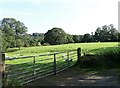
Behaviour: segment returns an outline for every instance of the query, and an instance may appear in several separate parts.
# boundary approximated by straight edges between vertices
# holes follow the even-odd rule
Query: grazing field
[[[111,42],[105,43],[107,42],[101,43],[97,42],[99,43],[81,43],[69,44],[57,45],[45,46],[29,47],[24,48],[26,47],[24,47],[19,50],[15,48],[9,49],[7,54],[6,52],[6,56],[13,57],[28,56],[32,56],[44,54],[48,54],[52,53],[52,54],[56,52],[64,52],[72,50],[75,50],[80,47],[82,50],[81,54],[83,55],[85,53],[99,54],[106,53],[107,55],[107,52],[111,51],[111,53],[115,54],[112,52],[118,52],[115,50],[119,50],[117,46],[118,46],[118,42]],[[17,59],[13,61],[14,60],[6,60],[6,62],[4,63],[9,64],[17,64],[25,62],[33,62],[33,59],[29,58],[25,58],[27,59]],[[47,55],[46,57],[43,58],[48,58],[48,57]],[[50,57],[49,58],[53,58],[53,56]],[[109,54],[108,56],[110,56]],[[47,63],[46,61],[45,63]]]
[[[18,84],[20,85],[25,84],[32,81],[49,75],[54,74],[55,74],[72,66],[75,64],[76,64],[77,60],[77,50],[71,50],[73,51],[64,52],[56,53],[58,52],[51,54],[43,54],[31,56],[20,57],[16,58],[10,58],[9,60],[5,60],[5,68],[7,75],[6,74],[7,82],[8,84],[12,84],[13,86],[16,84],[10,83],[16,81],[18,86]]]
[[[117,65],[114,66],[115,63],[116,65],[119,61],[118,57],[119,57],[120,50],[117,42],[102,43],[98,42],[99,43],[84,43],[66,44],[60,45],[46,46],[28,47],[24,48],[24,47],[19,50],[17,48],[9,49],[6,55],[11,57],[17,57],[22,59],[9,60],[6,60],[5,63],[7,65],[6,70],[10,71],[9,74],[9,78],[12,79],[14,75],[17,77],[17,75],[20,75],[18,79],[25,79],[25,76],[28,80],[30,78],[30,80],[32,75],[32,79],[36,77],[40,73],[39,77],[42,76],[44,76],[42,72],[52,72],[54,71],[54,62],[53,64],[54,58],[54,54],[52,53],[65,52],[69,51],[69,55],[67,53],[61,53],[56,55],[56,68],[68,68],[70,63],[71,65],[71,66],[76,63],[77,58],[77,54],[76,50],[79,48],[83,49],[82,50],[81,55],[82,53],[81,61],[80,59],[79,66],[83,68],[96,67],[103,67],[101,68],[108,67],[113,67],[119,66]],[[23,59],[19,56],[33,56],[31,57],[25,58]],[[68,61],[64,60],[69,56],[69,59]],[[41,54],[47,54],[44,56],[40,56],[38,55],[43,55]],[[73,50],[75,50],[74,52],[70,52]],[[49,54],[53,54],[49,56],[48,56]],[[28,77],[29,74],[30,77]],[[91,56],[86,56],[89,55]],[[70,60],[71,59],[72,57],[72,60]],[[44,73],[46,74],[48,73]],[[24,74],[26,75],[23,75]]]
[[[82,48],[82,52],[85,52],[90,50],[102,48],[109,47],[114,47],[118,46],[118,42],[109,42],[105,43],[107,42],[102,43],[98,42],[96,43],[78,43],[68,44],[58,45],[44,46],[29,47],[24,48],[26,47],[24,47],[19,50],[17,49],[19,48],[14,48],[8,49],[8,53],[7,51],[6,56],[12,57],[16,56],[14,57],[22,56],[37,55],[45,53],[45,54],[51,52],[51,53],[56,52],[66,51],[71,50],[78,49],[76,48],[81,47]]]
[[[111,42],[105,43],[107,42],[102,43],[98,42],[99,43],[79,43],[69,44],[57,45],[45,46],[29,47],[24,48],[26,47],[24,47],[19,50],[15,48],[9,49],[7,54],[6,52],[6,56],[14,57],[27,56],[33,56],[43,54],[48,54],[56,52],[63,52],[73,50],[75,50],[80,47],[82,50],[81,54],[83,55],[83,53],[95,53],[93,54],[99,53],[97,54],[103,53],[108,51],[108,52],[112,50],[115,50],[118,45],[118,42]],[[24,59],[19,59],[19,60],[17,59],[13,61],[14,60],[6,60],[6,64],[16,64],[26,62],[32,62],[32,59],[30,58],[26,59],[28,58]],[[48,58],[54,58],[52,57],[54,56],[50,57]],[[43,57],[46,58],[48,57]],[[47,63],[46,61],[45,63]],[[112,48],[109,48],[110,47]]]

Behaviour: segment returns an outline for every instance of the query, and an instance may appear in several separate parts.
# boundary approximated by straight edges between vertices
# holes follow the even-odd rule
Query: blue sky
[[[40,33],[44,33],[53,28],[54,27],[59,27],[65,30],[66,33],[73,34],[81,34],[90,33],[95,31],[97,27],[100,27],[104,25],[114,24],[115,27],[118,28],[118,1],[120,0],[0,0],[0,20],[7,17],[8,18],[15,18],[15,19],[20,21],[23,22],[28,29],[28,33],[38,32]]]

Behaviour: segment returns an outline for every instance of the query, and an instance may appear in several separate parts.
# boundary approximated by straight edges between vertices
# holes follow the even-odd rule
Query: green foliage
[[[92,36],[88,33],[86,33],[83,37],[82,42],[92,42]]]
[[[21,46],[27,47],[32,46],[47,45],[51,44],[49,45],[56,45],[70,43],[91,42],[116,42],[120,40],[120,33],[115,29],[117,28],[114,28],[113,24],[107,25],[101,26],[103,27],[98,27],[95,32],[95,33],[92,32],[91,34],[87,33],[83,35],[72,35],[65,33],[63,29],[61,28],[53,28],[44,34],[45,33],[38,33],[28,34],[27,32],[27,28],[24,24],[24,23],[21,22],[16,20],[17,19],[11,18],[5,18],[1,21],[0,25],[0,29],[2,32],[2,51],[5,52],[8,48],[12,48],[17,47],[20,49]]]
[[[22,88],[22,86],[20,82],[15,78],[12,78],[11,81],[8,81],[7,76],[7,74],[5,78],[4,77],[2,81],[3,83],[3,88],[7,88],[10,87],[8,88],[12,87],[10,88],[17,87]]]
[[[26,27],[25,26],[22,22],[15,20],[17,19],[11,18],[4,18],[1,23],[0,26],[0,30],[2,30],[3,40],[2,38],[3,42],[2,40],[3,44],[3,51],[6,51],[7,48],[15,47],[19,44],[17,44],[17,39],[19,39],[19,41],[23,41],[22,40],[23,35],[28,31],[26,29],[28,28]]]
[[[118,40],[120,43],[120,33],[118,33]]]
[[[2,33],[0,34],[2,34],[1,38],[2,36],[1,41],[1,50],[2,52],[6,51],[7,45],[9,44],[7,44],[5,35]]]
[[[24,34],[22,39],[24,43],[24,45],[22,46],[26,47],[30,46],[31,35],[30,37],[30,35],[26,33],[25,36]]]
[[[80,61],[80,67],[86,68],[90,68],[92,67],[95,68],[93,67],[106,68],[116,68],[120,67],[119,62],[120,64],[120,57],[119,59],[120,55],[120,47],[106,47],[108,48],[104,48],[94,49],[88,52],[88,54],[85,54]]]
[[[18,46],[20,50],[20,46],[21,47],[25,44],[21,41],[23,40],[18,39],[16,40],[17,48]]]
[[[80,41],[80,36],[78,35],[73,35],[73,39],[75,43],[79,43]]]
[[[66,34],[67,38],[67,43],[74,43],[73,36],[69,34]]]
[[[67,38],[66,34],[63,29],[59,28],[52,28],[52,29],[47,31],[45,34],[45,38],[44,39],[45,43],[50,43],[51,45],[55,45],[62,44],[66,43]]]
[[[44,40],[44,33],[33,33],[32,36],[35,41],[35,42],[38,47],[39,43],[42,43]]]
[[[112,42],[118,41],[118,30],[117,32],[116,28],[114,28],[113,24],[109,24],[111,25],[104,25],[103,27],[99,27],[96,29],[94,37],[95,41],[99,41],[106,42],[108,41],[109,42],[113,41]]]

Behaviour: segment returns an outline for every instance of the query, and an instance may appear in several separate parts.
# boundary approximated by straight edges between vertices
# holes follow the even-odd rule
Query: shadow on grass
[[[83,56],[81,58],[80,62],[79,62],[73,67],[62,72],[57,74],[57,75],[50,76],[43,79],[37,80],[27,85],[34,86],[95,86],[93,87],[102,86],[120,86],[120,67],[119,52],[114,52],[113,48],[105,48],[103,52],[98,54],[90,54],[94,51],[95,53],[96,49],[91,51],[91,52],[86,54]],[[97,51],[102,51],[103,48],[99,49],[97,49]],[[107,50],[107,54],[106,52]]]
[[[45,78],[42,78],[33,82],[27,84],[27,85],[32,86],[118,86],[120,83],[120,69],[119,71],[120,65],[119,66],[120,61],[119,56],[120,58],[120,53],[115,51],[115,53],[112,47],[111,49],[105,48],[103,52],[103,48],[95,50],[94,50],[93,49],[90,53],[94,51],[95,52],[100,50],[102,53],[86,54],[83,56],[81,58],[80,62],[78,63],[73,67],[72,68],[60,73],[59,73],[56,75],[49,76]],[[108,52],[105,52],[106,51]]]
[[[6,53],[9,52],[15,52],[20,50],[22,49],[16,48],[9,48],[11,49],[7,49],[6,52]]]
[[[58,75],[53,75],[48,77],[37,80],[27,85],[32,86],[116,86],[120,85],[120,67],[119,62],[120,64],[119,55],[120,55],[119,52],[114,52],[114,49],[116,50],[115,48],[100,48],[101,49],[96,49],[86,53],[83,57],[82,55],[80,62],[79,62],[73,67],[62,72],[57,74]],[[93,53],[94,51],[94,54],[90,54]],[[101,52],[103,53],[98,53]],[[118,50],[120,49],[116,49]],[[97,54],[96,52],[97,50]]]
[[[8,73],[6,73],[6,78],[4,81],[4,85],[8,87],[9,85],[9,87],[16,86],[24,86],[20,84],[22,84],[22,83],[27,81],[32,80],[31,82],[39,78],[41,79],[42,78],[45,76],[46,76],[50,75],[55,74],[54,65],[53,60],[54,62],[53,58],[51,62],[45,62],[47,63],[42,62],[34,64],[32,63],[34,62],[28,63],[14,64],[15,65],[9,64],[5,65],[7,66],[6,68],[6,72],[8,71]],[[60,70],[69,68],[68,66],[68,62],[63,60],[64,61],[57,61],[56,66],[56,72]],[[72,65],[76,63],[76,61],[71,61],[70,60],[69,65]]]

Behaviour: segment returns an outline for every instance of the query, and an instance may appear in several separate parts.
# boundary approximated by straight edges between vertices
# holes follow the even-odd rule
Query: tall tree
[[[101,27],[99,27],[96,29],[94,37],[95,41],[100,41],[104,42],[113,41],[117,41],[118,37],[118,30],[117,32],[116,28],[114,28],[113,24],[109,24],[111,25],[105,25]]]
[[[67,43],[74,43],[73,36],[69,34],[66,34],[67,38]]]
[[[84,34],[82,42],[92,42],[92,37],[89,33],[85,33],[87,34]]]
[[[24,44],[23,46],[26,47],[30,46],[31,35],[26,33],[27,34],[23,35],[22,39]]]
[[[73,39],[75,43],[79,43],[80,41],[80,36],[78,35],[73,35]]]
[[[101,29],[102,28],[98,27],[95,32],[94,39],[96,42],[99,41],[101,41]]]
[[[14,33],[14,30],[13,32],[10,21],[7,20],[7,17],[6,19],[4,18],[1,23],[0,28],[1,29],[4,36],[4,38],[3,36],[4,40],[8,43],[5,44],[7,44],[7,48],[10,47],[14,39],[14,35],[13,37]]]
[[[46,43],[50,43],[52,45],[62,44],[67,42],[67,38],[66,34],[63,29],[59,28],[52,28],[52,29],[47,31],[44,36],[45,36],[44,40]]]
[[[110,24],[109,27],[109,31],[108,29],[109,33],[109,41],[113,41],[114,42],[118,41],[118,30],[117,32],[116,27],[115,29],[113,24]]]
[[[0,28],[4,34],[5,35],[7,44],[8,44],[7,47],[16,46],[18,46],[19,45],[17,41],[18,40],[20,39],[22,42],[22,38],[25,33],[26,35],[27,30],[27,26],[26,28],[25,26],[22,22],[15,20],[17,19],[11,18],[4,18],[1,22]]]
[[[35,41],[36,39],[37,45],[43,41],[44,39],[44,33],[34,33],[33,32],[32,37],[34,37]]]

